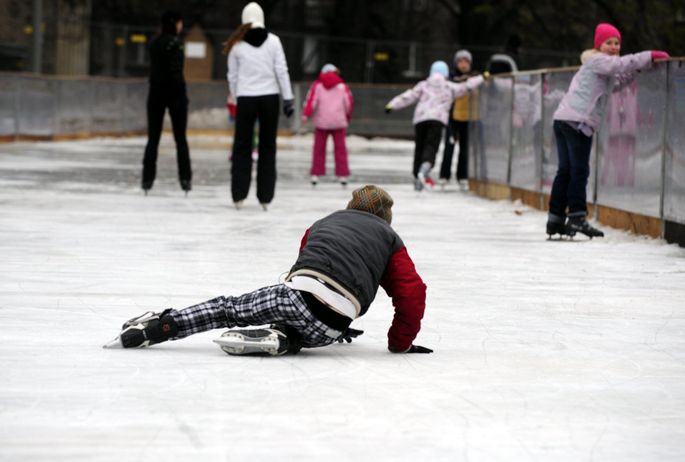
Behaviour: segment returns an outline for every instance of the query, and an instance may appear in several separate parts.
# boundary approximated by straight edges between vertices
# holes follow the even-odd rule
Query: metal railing
[[[603,122],[595,136],[591,158],[591,172],[586,193],[591,205],[608,207],[634,214],[685,225],[685,59],[674,59],[638,73],[634,81],[606,97]],[[577,68],[557,70],[547,70],[496,77],[485,83],[473,97],[472,106],[479,105],[480,117],[470,125],[469,174],[475,181],[502,185],[538,194],[543,209],[557,169],[557,156],[552,127],[553,115],[567,89]]]

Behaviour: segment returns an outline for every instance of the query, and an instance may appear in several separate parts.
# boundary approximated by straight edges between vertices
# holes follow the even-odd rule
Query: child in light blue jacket
[[[419,191],[426,187],[432,188],[434,184],[429,172],[433,167],[442,136],[442,130],[446,126],[450,109],[455,99],[463,95],[482,84],[483,76],[470,77],[465,83],[455,83],[447,80],[449,71],[447,64],[443,61],[436,61],[431,65],[430,75],[427,79],[420,82],[414,87],[393,98],[386,106],[386,112],[406,107],[412,104],[417,103],[413,118],[413,122],[415,129],[415,145],[413,169],[413,175],[415,179],[415,189]]]

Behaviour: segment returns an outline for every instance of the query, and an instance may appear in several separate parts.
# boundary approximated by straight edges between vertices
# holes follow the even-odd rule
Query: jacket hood
[[[241,17],[242,24],[251,23],[251,28],[264,28],[265,26],[264,13],[262,8],[255,2],[251,2],[244,7]]]
[[[253,28],[248,30],[245,35],[243,39],[246,42],[255,47],[260,47],[266,40],[268,36],[268,31],[263,28]]]
[[[326,89],[329,89],[343,82],[342,78],[334,71],[330,71],[328,72],[323,72],[319,74],[319,79]]]
[[[446,77],[441,74],[437,73],[435,73],[430,75],[426,81],[428,84],[433,85],[440,85],[441,83],[446,81]]]
[[[585,64],[590,58],[601,52],[595,49],[589,49],[580,54],[580,58],[581,64]]]

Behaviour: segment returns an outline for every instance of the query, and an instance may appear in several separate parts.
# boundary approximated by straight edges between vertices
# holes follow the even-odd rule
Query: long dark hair
[[[252,24],[250,23],[245,23],[238,27],[224,43],[223,41],[223,54],[229,54],[234,45],[239,42],[243,40],[245,35],[250,29]]]
[[[177,35],[176,24],[178,21],[182,20],[180,13],[172,10],[167,10],[162,14],[161,21],[161,30],[162,34],[168,34]]]

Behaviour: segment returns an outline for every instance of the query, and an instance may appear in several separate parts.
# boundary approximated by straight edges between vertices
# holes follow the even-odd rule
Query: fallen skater
[[[239,296],[221,296],[181,310],[167,309],[160,313],[149,312],[125,322],[120,335],[104,347],[140,348],[214,329],[229,328],[216,342],[230,355],[258,354],[279,355],[351,340],[364,332],[349,327],[353,320],[365,314],[373,301],[380,285],[392,299],[395,310],[393,320],[388,333],[388,349],[394,353],[432,353],[431,349],[412,344],[419,331],[425,308],[426,286],[418,274],[403,242],[391,226],[393,199],[381,188],[370,184],[354,191],[346,209],[337,211],[315,222],[303,235],[297,260],[283,283],[267,287]],[[270,326],[256,329],[243,329],[249,326]]]

